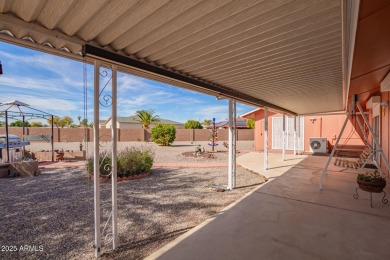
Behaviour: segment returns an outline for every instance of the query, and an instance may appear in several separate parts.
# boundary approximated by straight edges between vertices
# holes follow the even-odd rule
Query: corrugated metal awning
[[[118,54],[219,87],[242,98],[237,100],[260,106],[265,104],[300,114],[345,110],[345,90],[343,86],[342,33],[342,0],[274,0],[270,1],[250,0],[235,1],[223,0],[193,1],[181,0],[145,0],[141,1],[131,0],[79,0],[56,1],[52,0],[10,1],[0,1],[0,39],[9,42],[79,59],[83,45],[88,44]],[[182,82],[176,79],[124,66],[123,71],[218,96],[218,91]]]

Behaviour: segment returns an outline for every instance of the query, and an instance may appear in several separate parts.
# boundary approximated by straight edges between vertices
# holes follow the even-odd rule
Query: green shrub
[[[153,142],[166,146],[171,144],[175,139],[176,133],[176,129],[174,125],[169,125],[159,123],[151,129],[151,137]]]
[[[203,129],[203,127],[201,123],[195,120],[189,120],[184,124],[184,128],[187,129]]]
[[[154,158],[154,153],[149,149],[145,147],[138,148],[136,147],[130,147],[118,153],[117,162],[117,173],[118,177],[127,177],[141,174],[150,172],[153,164]],[[100,176],[104,177],[108,175],[111,171],[111,163],[112,159],[111,154],[105,158],[103,154],[101,154],[99,159],[100,163]],[[87,161],[87,172],[92,176],[94,167],[93,162],[93,157],[90,157]]]
[[[131,176],[145,173],[150,171],[152,167],[154,158],[154,154],[148,149],[144,148],[140,148],[130,147],[132,148],[127,148],[118,155],[118,171],[121,175],[126,176]]]

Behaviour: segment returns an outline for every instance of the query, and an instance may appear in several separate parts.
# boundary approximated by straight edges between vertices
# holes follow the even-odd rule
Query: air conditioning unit
[[[315,137],[311,137],[310,140],[310,152],[313,153],[327,153],[327,138]]]

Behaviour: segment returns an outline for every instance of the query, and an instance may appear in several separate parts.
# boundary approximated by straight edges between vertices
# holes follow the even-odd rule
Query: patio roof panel
[[[262,1],[255,0],[237,1],[214,0],[210,1],[186,1],[182,0],[168,1],[128,1],[120,0],[112,1],[101,0],[97,1],[1,1],[0,6],[0,30],[9,30],[15,37],[0,33],[0,39],[6,41],[56,54],[60,48],[71,51],[62,55],[79,60],[83,57],[74,54],[80,53],[83,45],[88,44],[159,68],[163,68],[176,74],[220,87],[230,93],[227,97],[246,96],[252,100],[238,99],[239,101],[259,106],[266,104],[283,109],[287,112],[300,114],[343,110],[345,106],[343,96],[346,91],[342,68],[343,61],[342,44],[342,7],[345,3],[335,0],[316,0],[308,1],[284,0]],[[141,76],[217,96],[220,92],[178,80],[181,76],[173,78],[121,65],[120,70]],[[36,43],[20,40],[26,36],[31,37]],[[44,43],[53,47],[42,46]]]
[[[332,6],[308,6],[302,3],[301,5],[294,5],[295,7],[291,13],[285,11],[291,9],[294,3],[283,5],[265,12],[262,8],[251,8],[253,18],[248,19],[247,15],[242,15],[243,20],[235,21],[233,18],[231,22],[223,21],[218,24],[187,38],[182,41],[173,44],[169,46],[169,50],[163,50],[148,57],[152,60],[157,60],[162,63],[168,63],[174,60],[181,60],[188,61],[192,57],[196,57],[200,54],[195,51],[200,51],[207,54],[212,47],[219,49],[229,45],[229,50],[234,50],[233,43],[239,43],[236,47],[241,48],[247,45],[260,44],[263,40],[276,37],[287,32],[296,30],[305,25],[315,22],[320,25],[317,21],[317,16],[323,14],[329,15],[329,9],[332,9]],[[233,25],[230,27],[225,27],[221,28],[226,23]],[[286,44],[289,44],[288,40],[285,40]],[[168,56],[162,56],[168,52]],[[259,38],[252,38],[257,35]],[[183,49],[176,49],[181,47]]]

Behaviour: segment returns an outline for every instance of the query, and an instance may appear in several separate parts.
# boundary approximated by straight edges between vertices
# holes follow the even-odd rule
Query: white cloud
[[[3,76],[5,77],[0,78],[0,85],[14,88],[12,90],[19,89],[32,91],[45,92],[53,92],[53,91],[61,93],[69,93],[67,94],[73,93],[66,88],[67,87],[58,88],[58,84],[60,84],[61,80],[51,79],[37,79],[29,77],[19,77],[15,78],[7,76]],[[5,89],[2,92],[4,93]]]
[[[21,63],[25,67],[30,68],[35,71],[38,69],[42,69],[44,71],[51,72],[60,77],[49,77],[57,82],[57,86],[62,86],[67,85],[75,87],[83,87],[83,63],[47,54],[23,55],[17,54],[12,54],[0,51],[0,56],[4,56],[8,58],[11,66],[18,67]],[[92,67],[89,65],[89,70],[90,72]],[[34,79],[35,78],[40,76],[34,75]],[[30,78],[33,76],[29,74]],[[47,75],[44,76],[47,78]]]
[[[195,115],[199,116],[202,119],[207,119],[216,118],[217,121],[225,120],[228,116],[228,106],[226,105],[216,105],[212,106],[205,106],[201,107],[195,111]]]

